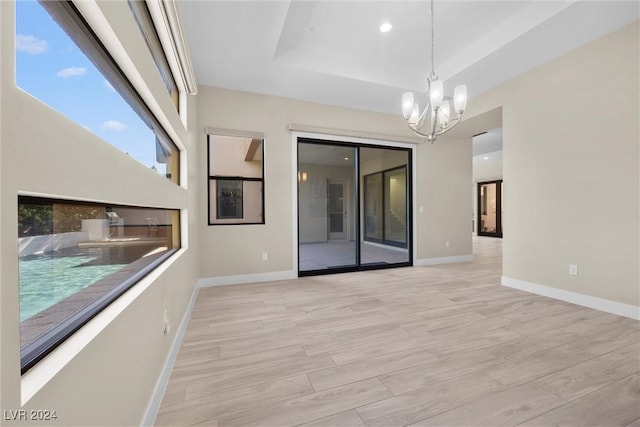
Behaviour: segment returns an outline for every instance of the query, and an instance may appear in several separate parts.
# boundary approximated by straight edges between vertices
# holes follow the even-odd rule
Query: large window
[[[179,178],[179,150],[71,2],[61,1],[16,1],[15,5],[16,15],[16,85],[140,162],[147,167],[177,183]]]
[[[147,273],[179,248],[179,212],[175,210],[146,208],[22,197],[18,198],[18,225],[21,345],[22,368],[24,372],[128,289]]]
[[[209,202],[209,225],[236,224],[264,224],[264,217],[263,140],[257,136],[235,136],[210,134],[208,138],[208,170]]]

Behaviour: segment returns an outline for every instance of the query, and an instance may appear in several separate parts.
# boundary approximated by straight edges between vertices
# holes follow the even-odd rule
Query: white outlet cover
[[[578,266],[575,264],[569,264],[569,274],[572,275],[578,275]]]

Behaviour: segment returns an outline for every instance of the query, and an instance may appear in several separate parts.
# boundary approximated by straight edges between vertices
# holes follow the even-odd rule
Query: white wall
[[[506,281],[545,286],[636,307],[640,306],[639,247],[640,220],[639,131],[639,23],[635,23],[554,60],[472,100],[469,118],[502,105],[503,117],[503,150],[505,202],[504,273]],[[573,276],[568,274],[569,263],[578,265],[579,275]]]
[[[132,288],[127,294],[96,317],[24,376],[20,376],[19,298],[17,215],[17,197],[19,193],[121,204],[183,209],[183,231],[192,230],[197,222],[194,194],[168,181],[16,87],[14,75],[14,2],[4,1],[0,3],[0,184],[0,329],[0,399],[3,409],[55,409],[58,417],[53,425],[135,425],[140,424],[197,279],[197,260],[192,249],[185,250]],[[133,66],[125,71],[139,73],[149,93],[155,94],[156,108],[171,134],[177,135],[178,142],[189,151],[193,140],[178,117],[126,2],[101,2],[98,9],[108,25],[101,30],[113,29],[126,50],[119,52],[131,58]],[[193,172],[195,156],[190,156],[182,175],[192,188],[196,178],[201,181],[203,177]],[[166,308],[172,321],[172,332],[163,336],[163,313]],[[182,241],[197,247],[197,234],[184,232]],[[29,390],[36,392],[22,408],[22,397]],[[195,107],[190,99],[189,110]]]
[[[502,179],[503,175],[503,163],[502,158],[496,159],[482,160],[478,162],[473,164],[473,181],[477,183],[478,182],[491,181],[495,180]]]
[[[293,204],[296,173],[293,168],[293,155],[289,124],[296,124],[372,134],[394,135],[405,138],[412,136],[401,116],[376,113],[324,105],[276,97],[209,87],[200,87],[198,98],[199,127],[202,131],[199,145],[201,170],[206,172],[206,137],[203,129],[208,127],[265,133],[265,225],[208,226],[201,223],[201,276],[205,278],[281,272],[297,275],[294,250],[297,237],[292,229],[294,208]],[[416,153],[418,160],[417,178],[418,182],[416,206],[423,206],[423,214],[417,214],[418,259],[471,255],[471,234],[458,231],[470,229],[471,213],[467,206],[471,197],[469,186],[471,179],[471,139],[419,145]],[[206,212],[207,199],[201,200],[201,212]],[[205,194],[205,180],[201,179],[200,193]],[[262,252],[268,252],[268,261],[262,261]],[[448,238],[451,247],[446,248],[444,243]]]

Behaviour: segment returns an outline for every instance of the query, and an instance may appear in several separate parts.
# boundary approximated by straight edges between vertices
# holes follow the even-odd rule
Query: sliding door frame
[[[294,268],[299,277],[392,268],[414,266],[416,243],[414,238],[415,222],[414,208],[415,192],[415,178],[414,173],[415,167],[414,144],[387,142],[359,138],[292,132],[293,154],[293,206],[294,240],[293,238]],[[299,263],[299,238],[300,234],[299,215],[299,183],[297,178],[299,163],[299,143],[308,143],[312,144],[355,148],[354,171],[355,226],[355,242],[356,262],[354,266],[343,266],[318,270],[309,270],[301,271]],[[402,263],[363,265],[361,258],[361,245],[363,241],[361,231],[364,221],[361,215],[361,203],[362,197],[360,169],[360,148],[386,149],[391,150],[405,151],[407,155],[406,171],[407,175],[407,244],[408,260]],[[396,167],[389,170],[400,168]]]

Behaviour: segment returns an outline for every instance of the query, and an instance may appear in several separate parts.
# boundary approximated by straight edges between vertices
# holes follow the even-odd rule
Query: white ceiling
[[[430,42],[429,3],[424,1],[255,1],[186,0],[179,3],[198,84],[282,96],[335,105],[399,114],[401,93],[407,90],[424,91],[426,76],[430,69],[429,50]],[[638,1],[591,1],[587,0],[537,1],[524,0],[482,1],[437,0],[435,4],[436,73],[445,83],[446,92],[451,92],[456,84],[467,84],[471,104],[473,97],[528,70],[640,18]],[[389,33],[380,33],[379,27],[386,20],[394,26]]]
[[[502,128],[497,128],[485,132],[485,133],[472,137],[473,145],[473,156],[478,156],[483,155],[494,152],[501,151],[503,147]]]

